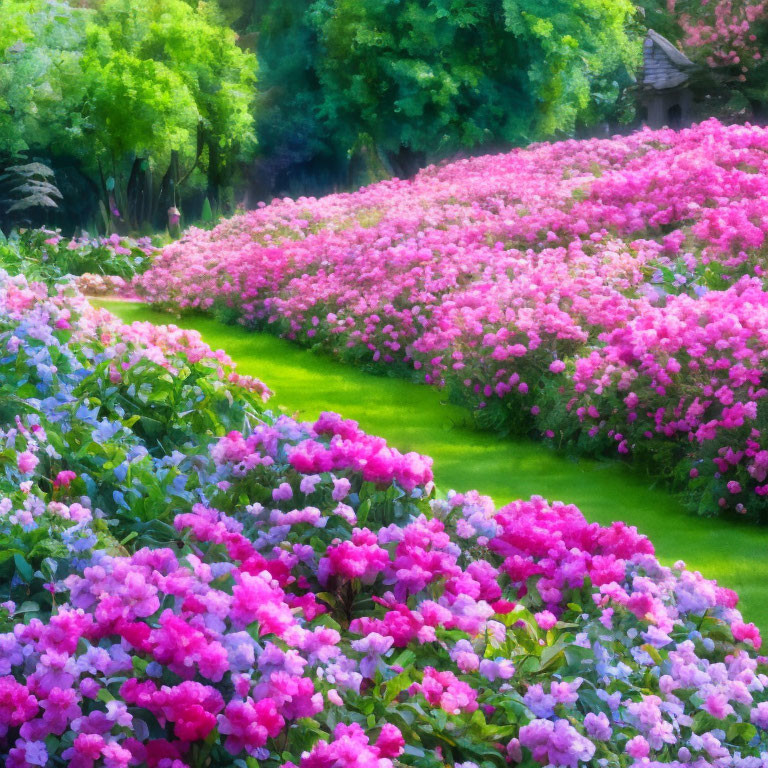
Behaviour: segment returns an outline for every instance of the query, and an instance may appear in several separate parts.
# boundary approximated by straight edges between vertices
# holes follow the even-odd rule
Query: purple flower
[[[42,741],[28,741],[24,743],[25,758],[28,763],[35,766],[46,766],[48,761],[48,752],[45,743]]]
[[[584,737],[569,724],[567,720],[561,719],[555,721],[538,719],[521,728],[519,734],[519,740],[521,745],[530,749],[535,760],[540,763],[571,768],[577,768],[579,762],[589,762],[595,753],[595,745]]]
[[[284,482],[272,491],[272,497],[274,501],[290,500],[293,496],[293,492],[289,483]]]
[[[373,678],[376,670],[381,664],[381,656],[388,652],[394,644],[394,639],[391,637],[385,637],[376,632],[372,632],[363,639],[352,642],[352,646],[354,650],[366,654],[360,663],[360,671],[363,676],[367,678]]]
[[[602,741],[610,741],[612,734],[612,730],[609,719],[605,713],[601,712],[598,715],[593,712],[588,712],[584,719],[584,725],[588,735],[594,739]]]
[[[346,478],[334,478],[333,481],[334,489],[332,493],[332,498],[337,501],[341,501],[346,498],[349,493],[351,486],[350,481]]]
[[[312,475],[308,475],[303,477],[300,484],[300,491],[305,494],[309,494],[314,492],[316,486],[322,479],[320,475],[314,474]]]
[[[498,659],[494,660],[484,659],[480,662],[479,669],[480,674],[493,683],[497,679],[507,680],[513,677],[515,672],[515,666],[509,659]]]

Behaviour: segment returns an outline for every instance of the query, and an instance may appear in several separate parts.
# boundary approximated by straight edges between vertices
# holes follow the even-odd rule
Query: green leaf
[[[398,654],[392,661],[392,666],[399,666],[403,668],[407,671],[413,664],[416,659],[415,653],[409,649],[407,649]]]
[[[99,691],[96,698],[100,701],[106,703],[115,700],[116,697],[106,688],[102,687]]]
[[[23,555],[16,553],[13,558],[18,575],[27,583],[31,582],[34,574],[34,570],[24,557]]]
[[[29,601],[25,601],[17,608],[15,612],[16,614],[27,613],[36,613],[40,611],[40,607],[37,602]]]
[[[757,734],[757,730],[756,726],[750,723],[743,722],[741,723],[733,723],[729,728],[727,732],[727,740],[732,742],[739,740],[745,743],[750,743],[754,739]]]
[[[401,692],[405,690],[411,685],[413,681],[408,671],[404,671],[387,682],[385,687],[384,702],[389,703],[395,699]]]

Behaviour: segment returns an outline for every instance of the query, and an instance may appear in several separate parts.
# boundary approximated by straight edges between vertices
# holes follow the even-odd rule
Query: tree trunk
[[[126,206],[125,217],[132,228],[137,228],[141,223],[141,215],[139,201],[141,182],[141,178],[142,170],[141,169],[142,157],[136,157],[133,162],[126,189]]]
[[[170,162],[159,187],[155,204],[153,217],[156,223],[165,222],[168,209],[176,205],[176,189],[179,176],[179,154],[177,150],[172,150]]]
[[[765,125],[766,121],[767,112],[765,103],[761,101],[750,98],[749,102],[752,115],[752,122],[758,125]]]
[[[207,194],[209,201],[214,208],[218,205],[220,198],[222,177],[220,152],[216,141],[209,139],[207,143],[208,145],[208,173]]]
[[[401,146],[397,153],[392,155],[389,159],[392,167],[398,177],[403,179],[407,179],[413,176],[422,168],[426,165],[426,153],[422,151],[415,151],[408,147]]]
[[[151,167],[148,158],[146,161],[146,168],[143,175],[143,185],[141,201],[141,216],[143,222],[151,222],[152,214],[153,192],[153,183]]]

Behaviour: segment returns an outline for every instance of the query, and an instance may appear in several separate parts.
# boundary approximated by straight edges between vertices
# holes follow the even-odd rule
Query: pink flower
[[[0,677],[0,737],[5,735],[10,728],[17,728],[34,717],[38,711],[38,699],[31,694],[26,686],[16,682],[14,678],[10,676]]]
[[[539,626],[546,631],[554,628],[557,623],[557,618],[549,611],[544,610],[535,614],[535,618]]]
[[[650,753],[650,746],[644,737],[639,734],[628,741],[625,748],[628,755],[633,758],[640,760],[647,757]]]
[[[367,528],[363,529],[355,528],[351,540],[336,542],[326,550],[326,556],[321,560],[318,574],[321,582],[326,583],[330,575],[338,575],[348,580],[359,579],[366,583],[371,583],[389,564],[389,555],[387,551],[378,546],[378,537]]]
[[[39,459],[35,455],[28,451],[25,451],[18,454],[17,461],[18,470],[23,474],[28,474],[32,473],[39,463]]]
[[[281,636],[295,621],[289,607],[283,600],[282,590],[270,583],[265,576],[269,574],[263,573],[256,576],[244,572],[239,575],[239,583],[234,586],[232,607],[230,615],[237,626],[246,626],[258,620],[260,634],[274,634]]]
[[[761,635],[759,629],[752,623],[745,623],[741,621],[734,621],[731,625],[731,629],[735,639],[740,642],[750,643],[755,649],[759,649],[762,644]]]
[[[724,719],[734,712],[733,707],[729,704],[728,697],[722,693],[714,693],[707,697],[704,703],[704,709],[711,715],[717,719]]]
[[[557,359],[559,360],[555,360],[550,364],[549,369],[552,373],[558,374],[563,372],[565,370],[566,366],[564,361]]]
[[[417,689],[421,691],[431,706],[438,706],[450,714],[470,713],[478,709],[477,698],[477,692],[466,683],[459,681],[454,674],[448,671],[440,672],[431,667],[427,667],[424,672],[423,682],[416,685]]]
[[[105,741],[103,737],[96,733],[79,733],[74,740],[73,746],[62,754],[63,758],[70,761],[69,765],[85,768],[92,768],[94,762],[100,759],[103,750],[105,746]]]
[[[392,758],[397,757],[402,754],[405,746],[405,741],[400,731],[396,726],[389,724],[385,724],[382,728],[379,736],[375,743],[381,757],[388,758]]]
[[[275,702],[267,697],[256,702],[249,697],[242,701],[232,701],[218,718],[219,732],[226,736],[225,747],[231,754],[236,755],[245,750],[248,754],[255,755],[257,750],[265,745],[268,738],[275,738],[286,724],[283,718],[278,712]]]

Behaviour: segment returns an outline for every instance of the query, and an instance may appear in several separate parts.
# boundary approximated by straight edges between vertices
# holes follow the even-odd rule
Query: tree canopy
[[[639,62],[642,36],[631,0],[141,0],[4,0],[0,42],[0,165],[15,163],[24,155],[81,175],[109,212],[132,226],[161,221],[165,209],[192,191],[215,202],[244,168],[261,196],[287,188],[311,191],[310,177],[349,184],[350,160],[361,152],[403,174],[422,162],[474,148],[515,145],[571,133],[579,126],[619,116],[621,96]],[[248,165],[257,152],[258,164]]]
[[[63,2],[9,0],[2,10],[10,21],[0,34],[0,76],[8,86],[0,103],[0,148],[11,157],[26,151],[75,160],[86,175],[115,198],[117,209],[137,223],[156,214],[158,205],[174,200],[170,184],[200,168],[213,191],[233,170],[235,161],[247,157],[255,148],[254,111],[257,62],[254,56],[238,47],[235,33],[220,21],[217,6],[201,3],[194,6],[182,0],[104,0],[89,7],[75,7]],[[143,174],[144,195],[142,215],[131,207],[131,184]]]
[[[578,120],[594,119],[607,113],[609,98],[600,106],[594,98],[612,91],[614,99],[636,62],[639,48],[626,27],[634,9],[630,2],[610,0],[386,0],[318,0],[311,10],[325,53],[318,72],[326,95],[322,113],[352,144],[357,133],[366,132],[390,152],[406,147],[415,150],[453,149],[497,141],[518,143],[573,130]]]

